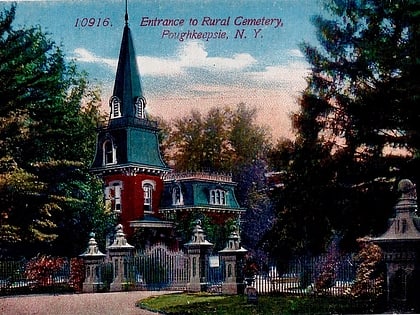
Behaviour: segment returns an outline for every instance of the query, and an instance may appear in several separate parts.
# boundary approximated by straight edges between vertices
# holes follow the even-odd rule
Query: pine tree
[[[0,194],[0,211],[2,224],[0,230],[0,245],[3,255],[30,255],[40,251],[72,255],[79,254],[85,245],[88,233],[95,228],[93,218],[97,219],[98,227],[108,216],[97,216],[102,212],[100,201],[100,185],[88,174],[88,167],[93,154],[95,140],[95,129],[100,116],[98,109],[98,92],[90,88],[85,76],[79,73],[74,64],[67,64],[61,49],[38,27],[15,30],[12,25],[16,12],[16,6],[12,5],[9,10],[5,9],[0,15]]]
[[[325,14],[313,18],[317,31],[319,45],[302,44],[302,50],[311,66],[311,73],[307,79],[308,83],[300,101],[300,110],[294,115],[293,120],[297,135],[292,154],[287,156],[286,167],[288,176],[278,209],[279,224],[273,237],[281,234],[285,244],[300,249],[320,251],[332,233],[343,234],[344,243],[354,243],[358,237],[382,232],[386,226],[386,220],[391,214],[395,196],[390,192],[397,178],[408,176],[414,180],[419,179],[418,168],[420,109],[419,105],[420,85],[419,77],[414,75],[419,71],[419,34],[420,2],[413,0],[383,1],[379,0],[325,0]]]

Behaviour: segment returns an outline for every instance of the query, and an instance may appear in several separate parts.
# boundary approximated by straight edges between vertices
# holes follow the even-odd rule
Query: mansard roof
[[[237,184],[232,181],[231,175],[215,174],[204,172],[195,172],[193,173],[169,173],[164,176],[164,190],[162,196],[160,211],[162,213],[166,213],[182,211],[202,211],[220,213],[240,213],[246,211],[239,204],[236,198],[234,189]],[[178,188],[182,198],[182,202],[174,202],[174,188]],[[212,191],[218,191],[223,194],[220,200],[212,200]]]

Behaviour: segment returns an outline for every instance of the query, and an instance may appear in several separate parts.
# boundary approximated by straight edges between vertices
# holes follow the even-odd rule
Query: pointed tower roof
[[[122,105],[121,109],[123,117],[135,117],[134,107],[133,105],[137,97],[143,97],[142,89],[140,80],[140,76],[137,65],[135,52],[130,29],[128,25],[128,21],[126,20],[121,44],[119,57],[113,92],[113,96],[118,97]]]
[[[118,63],[114,85],[113,95],[110,100],[110,105],[111,109],[109,126],[117,125],[121,125],[122,121],[135,121],[138,119],[146,119],[145,110],[146,101],[143,95],[141,84],[141,80],[137,64],[135,51],[130,28],[129,28],[127,8],[127,1],[126,3],[125,24],[120,49]]]
[[[145,112],[146,101],[143,95],[133,42],[128,22],[127,3],[126,1],[125,25],[123,32],[113,93],[110,99],[110,118],[107,126],[101,129],[98,135],[97,147],[94,161],[91,167],[92,171],[99,172],[107,171],[112,172],[120,172],[123,168],[126,173],[149,172],[158,174],[167,172],[169,170],[162,158],[159,147],[158,134],[159,130],[156,122],[147,119]]]

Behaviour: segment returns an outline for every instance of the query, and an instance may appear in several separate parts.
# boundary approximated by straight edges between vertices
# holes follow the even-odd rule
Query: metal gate
[[[186,286],[189,281],[189,260],[187,255],[181,250],[171,250],[165,245],[161,244],[157,244],[145,250],[136,252],[132,261],[131,276],[133,279],[137,289],[152,290],[185,290]]]

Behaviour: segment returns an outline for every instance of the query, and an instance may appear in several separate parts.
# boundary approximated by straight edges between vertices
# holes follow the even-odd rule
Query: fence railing
[[[325,256],[313,257],[301,257],[295,258],[283,264],[266,261],[260,264],[257,272],[251,276],[244,275],[245,282],[254,287],[259,294],[268,294],[277,293],[299,295],[321,294],[332,295],[344,295],[348,293],[356,278],[357,263],[351,255],[342,255],[333,259]],[[188,282],[190,269],[188,255],[182,251],[171,251],[163,245],[157,245],[147,250],[135,253],[127,262],[127,281],[130,286],[126,289],[135,290],[185,290]],[[68,260],[58,269],[37,279],[29,278],[26,270],[29,261],[25,260],[17,261],[0,261],[0,294],[18,294],[28,292],[57,292],[61,290],[75,291],[71,282],[72,276],[71,265]],[[216,256],[212,256],[213,261],[209,263],[206,272],[206,284],[209,291],[214,292],[220,292],[221,285],[224,281],[223,262],[219,259],[219,264],[215,264]],[[106,261],[100,265],[98,270],[101,286],[100,291],[107,291],[113,280],[114,267],[111,262]],[[371,288],[375,288],[374,283]]]
[[[349,254],[335,257],[326,256],[308,257],[297,257],[285,263],[277,263],[272,261],[261,263],[259,267],[259,271],[252,277],[248,277],[247,282],[253,286],[259,294],[264,294],[279,293],[301,295],[319,294],[336,296],[349,294],[355,281],[358,262],[354,260],[353,255]],[[366,291],[371,290],[371,293],[375,293],[374,291],[377,287],[372,279],[372,283],[366,287]]]
[[[135,282],[138,289],[156,290],[157,289],[177,289],[184,290],[189,280],[189,260],[187,254],[180,250],[174,251],[170,250],[164,245],[158,244],[146,250],[135,252],[130,269],[131,273],[131,277]]]
[[[24,259],[16,261],[9,260],[5,261],[0,261],[0,295],[16,294],[38,292],[45,292],[72,291],[70,280],[70,264],[66,259],[59,269],[52,271],[48,271],[48,268],[42,271],[35,277],[28,273],[28,263],[31,261]]]

